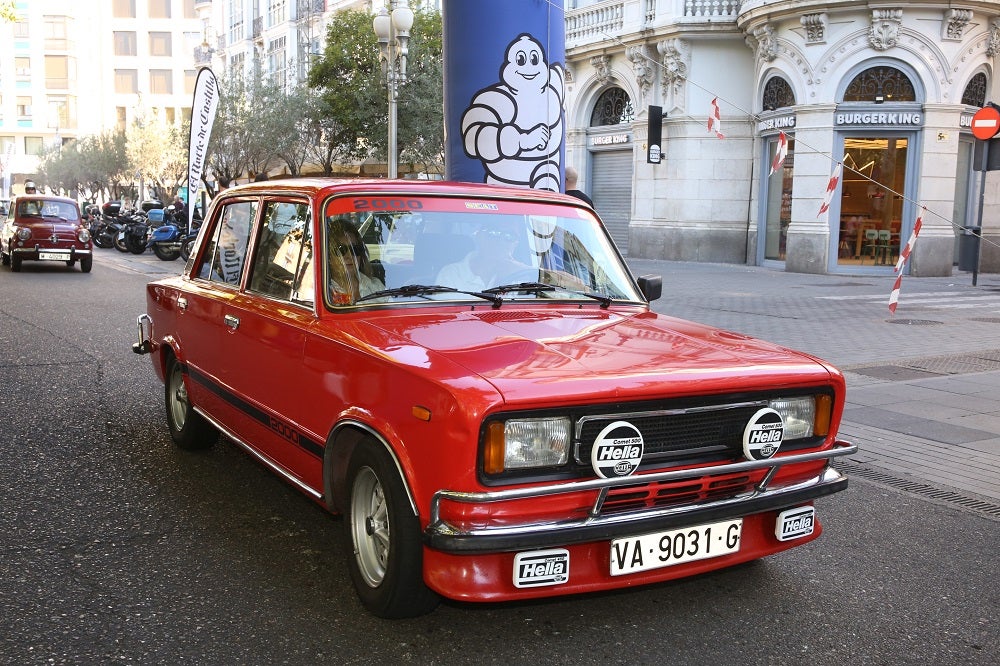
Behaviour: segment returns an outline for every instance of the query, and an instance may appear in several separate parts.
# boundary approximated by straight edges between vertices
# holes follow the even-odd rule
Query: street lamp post
[[[406,62],[408,50],[409,31],[412,26],[414,15],[408,4],[408,0],[387,0],[387,7],[383,7],[373,19],[373,28],[379,43],[381,68],[388,90],[388,178],[397,178],[397,116],[396,111],[399,86],[406,81]]]

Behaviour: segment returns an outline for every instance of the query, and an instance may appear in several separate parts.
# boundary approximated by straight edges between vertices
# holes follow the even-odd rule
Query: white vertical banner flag
[[[189,145],[188,188],[188,230],[192,225],[193,217],[197,196],[205,166],[207,147],[219,102],[218,82],[212,70],[206,67],[199,70],[196,81],[193,98]]]

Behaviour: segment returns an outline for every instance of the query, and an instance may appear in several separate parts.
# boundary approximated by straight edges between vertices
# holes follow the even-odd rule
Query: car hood
[[[406,347],[418,346],[429,351],[429,358],[442,357],[491,383],[509,403],[542,400],[558,393],[560,400],[629,399],[757,390],[764,384],[773,387],[829,382],[833,369],[810,356],[743,335],[645,311],[616,312],[595,307],[591,310],[522,310],[511,308],[430,314],[391,315],[366,322],[379,329],[380,352],[392,357],[403,339]]]

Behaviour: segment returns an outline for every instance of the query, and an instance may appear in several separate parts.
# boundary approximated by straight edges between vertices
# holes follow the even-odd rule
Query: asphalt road
[[[811,544],[748,565],[687,580],[622,592],[507,605],[444,604],[428,617],[388,622],[368,615],[355,598],[346,569],[342,523],[225,441],[206,453],[181,452],[170,444],[163,416],[163,391],[145,358],[131,353],[135,316],[144,311],[144,284],[159,272],[181,269],[148,256],[137,259],[100,250],[92,273],[26,264],[20,275],[0,268],[0,497],[0,664],[674,664],[1000,664],[998,585],[1000,523],[860,478],[845,492],[817,502],[826,532]]]

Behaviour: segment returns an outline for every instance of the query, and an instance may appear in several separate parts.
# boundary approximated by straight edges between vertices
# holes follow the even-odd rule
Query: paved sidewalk
[[[823,357],[844,371],[848,384],[847,405],[840,436],[858,444],[862,450],[842,463],[848,472],[912,491],[940,501],[957,503],[1000,520],[1000,275],[980,274],[974,287],[970,273],[957,272],[950,278],[904,278],[895,316],[888,311],[888,299],[895,277],[799,274],[761,267],[632,259],[628,262],[636,274],[662,274],[665,295],[652,305],[656,311],[756,336]]]

